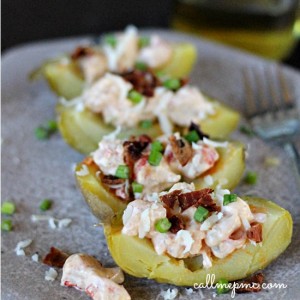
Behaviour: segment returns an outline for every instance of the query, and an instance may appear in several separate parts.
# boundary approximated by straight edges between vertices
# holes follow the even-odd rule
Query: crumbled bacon
[[[262,242],[262,224],[254,222],[254,223],[251,224],[251,228],[247,231],[247,238],[251,240],[252,240],[257,243]]]
[[[62,268],[66,260],[69,256],[68,254],[54,247],[52,247],[51,246],[50,251],[43,259],[43,263],[52,267],[55,267]]]
[[[181,193],[178,197],[179,204],[183,211],[192,206],[202,206],[209,210],[210,211],[217,211],[220,209],[219,208],[216,204],[212,198],[210,194],[213,192],[213,189],[208,188],[204,188],[204,189],[197,191],[190,192],[182,194]]]
[[[233,240],[238,240],[242,238],[244,236],[245,232],[243,228],[238,228],[240,229],[235,230],[230,236],[229,238]]]
[[[160,196],[160,200],[165,204],[166,208],[170,208],[173,209],[175,205],[175,204],[178,200],[178,197],[181,192],[181,190],[175,190],[170,193],[166,194],[162,196]]]
[[[175,204],[178,203],[182,210],[183,211],[192,206],[202,206],[209,210],[210,211],[220,211],[220,207],[216,205],[210,194],[214,191],[213,190],[208,188],[206,188],[201,190],[185,193],[181,193],[181,191],[180,190],[176,190],[170,193],[160,196],[160,199],[164,204],[167,209],[170,208],[174,208]]]
[[[109,175],[102,175],[102,173],[100,177],[102,182],[103,183],[107,185],[118,185],[124,183],[125,181],[124,179],[116,177],[117,176]]]
[[[140,93],[147,97],[151,97],[154,96],[154,89],[161,84],[159,79],[150,71],[145,71],[135,70],[128,72],[119,75],[132,84],[134,89]]]
[[[188,142],[183,139],[176,139],[176,138],[173,134],[169,139],[171,147],[172,147],[172,151],[174,154],[175,158],[179,161],[182,166],[184,166],[189,162],[193,155],[193,151],[191,146]]]
[[[123,143],[124,151],[124,160],[127,165],[130,165],[131,163],[136,161],[141,158],[143,150],[148,146],[149,142],[147,141],[126,141]]]
[[[204,136],[205,138],[209,138],[209,135],[206,134],[201,131],[200,126],[196,124],[193,122],[192,121],[189,127],[189,131],[194,131],[192,130],[196,131],[201,141],[202,139],[203,141]]]
[[[262,273],[258,273],[247,279],[246,280],[237,282],[239,285],[235,290],[236,293],[240,293],[257,292],[261,291],[262,287],[262,283],[264,282],[264,276]]]
[[[170,232],[175,234],[180,230],[181,230],[185,228],[185,226],[184,221],[178,216],[174,215],[168,220],[170,221],[172,225],[170,229]]]
[[[78,59],[82,57],[92,55],[94,54],[94,50],[92,48],[88,47],[78,46],[80,47],[77,47],[71,55],[71,58],[74,60]]]

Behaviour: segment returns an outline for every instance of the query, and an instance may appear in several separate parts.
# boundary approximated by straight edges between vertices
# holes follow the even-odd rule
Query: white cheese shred
[[[171,300],[176,298],[178,294],[178,289],[176,288],[169,288],[168,290],[164,291],[163,290],[160,294],[163,298],[165,300]]]
[[[82,163],[81,169],[78,171],[76,171],[76,175],[79,176],[83,177],[88,175],[89,173],[89,171],[87,165],[83,164]]]
[[[32,240],[30,239],[26,239],[28,240],[21,241],[18,243],[14,251],[15,251],[18,256],[25,256],[25,253],[24,248],[28,247],[32,242]]]
[[[48,281],[53,281],[57,278],[58,274],[56,270],[54,268],[50,268],[49,270],[45,272],[45,280]]]

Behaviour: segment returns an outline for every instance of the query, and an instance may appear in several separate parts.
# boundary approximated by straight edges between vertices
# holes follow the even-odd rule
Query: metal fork
[[[300,119],[294,99],[289,91],[289,87],[282,71],[277,64],[270,67],[252,68],[243,69],[243,76],[245,89],[246,103],[246,112],[245,114],[255,133],[264,140],[273,141],[282,146],[290,157],[294,160],[294,164],[298,177],[298,181],[300,178],[300,157],[293,141],[300,130]]]

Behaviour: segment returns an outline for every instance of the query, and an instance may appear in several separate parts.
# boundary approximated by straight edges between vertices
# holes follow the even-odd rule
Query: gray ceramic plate
[[[11,199],[17,204],[17,212],[12,218],[14,225],[14,232],[2,233],[2,300],[13,299],[89,299],[82,292],[60,286],[60,277],[54,282],[45,281],[44,277],[47,266],[32,261],[30,256],[37,251],[42,257],[53,245],[70,253],[85,252],[96,256],[104,264],[111,267],[114,263],[108,252],[101,228],[92,226],[98,221],[90,213],[75,185],[72,167],[75,163],[80,161],[83,157],[68,147],[58,134],[46,141],[35,140],[34,129],[46,120],[55,118],[54,107],[56,99],[43,81],[32,83],[27,80],[28,73],[47,59],[73,49],[77,44],[88,41],[88,37],[43,42],[31,44],[12,49],[3,55],[2,66],[2,199]],[[292,213],[295,225],[293,242],[284,253],[264,271],[268,282],[287,284],[287,289],[273,289],[250,295],[239,295],[238,299],[299,299],[300,291],[299,283],[300,269],[299,224],[300,200],[295,177],[288,159],[282,149],[267,144],[255,138],[250,139],[236,132],[233,137],[243,141],[249,145],[247,165],[249,169],[257,171],[259,175],[259,183],[253,187],[241,185],[237,190],[242,193],[250,192],[273,200],[287,209]],[[244,105],[244,95],[240,69],[249,66],[259,67],[271,63],[252,56],[189,36],[168,31],[160,31],[168,40],[193,42],[198,48],[199,57],[192,76],[192,82],[197,84],[207,93],[221,100],[242,112]],[[127,276],[125,286],[134,299],[159,299],[160,290],[165,290],[170,286],[159,284],[151,280],[139,279]],[[55,203],[52,209],[45,213],[59,218],[70,217],[73,221],[69,227],[61,230],[51,230],[46,223],[32,223],[30,216],[39,213],[38,205],[42,198],[52,198]],[[300,75],[294,70],[282,67],[289,81],[290,88],[296,98],[300,101]],[[179,288],[180,299],[207,299],[215,297],[212,290],[196,291],[189,297],[184,288]],[[16,256],[14,249],[17,243],[28,238],[33,240],[32,245],[26,249],[27,256]],[[263,167],[263,160],[268,155],[278,156],[282,163],[279,167],[267,168]],[[221,299],[230,299],[229,294]]]

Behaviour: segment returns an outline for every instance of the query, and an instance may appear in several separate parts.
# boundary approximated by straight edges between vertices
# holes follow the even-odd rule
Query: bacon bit
[[[176,138],[173,134],[169,139],[175,158],[179,161],[182,166],[185,166],[193,156],[193,151],[191,146],[188,142],[183,139],[176,139]]]
[[[170,229],[170,232],[175,234],[180,230],[184,229],[185,227],[185,225],[183,221],[179,216],[174,215],[168,220],[170,221],[172,225]]]
[[[139,142],[145,142],[150,143],[152,142],[152,138],[149,136],[145,134],[143,134],[139,136],[138,139]]]
[[[247,238],[256,242],[257,243],[262,242],[262,224],[254,222],[254,223],[251,224],[251,228],[247,231]]]
[[[234,240],[238,240],[242,238],[245,234],[245,231],[241,228],[239,228],[230,235],[229,239]]]
[[[175,204],[178,200],[178,196],[180,195],[181,191],[182,190],[175,190],[170,193],[166,194],[162,196],[160,196],[160,200],[164,203],[167,208],[169,208],[173,209],[175,205]]]
[[[128,72],[119,75],[132,84],[134,89],[140,93],[147,97],[151,97],[154,96],[154,89],[162,83],[160,81],[150,70],[146,71],[135,70]]]
[[[249,206],[252,213],[267,213],[267,212],[266,208],[262,207],[260,207],[254,206],[250,204]]]
[[[195,122],[191,122],[190,126],[189,127],[189,131],[191,131],[195,130],[199,136],[200,140],[203,140],[204,136],[206,138],[210,138],[208,137],[210,136],[202,132],[199,125],[194,123]]]
[[[124,160],[127,165],[129,165],[134,162],[141,158],[143,150],[149,145],[149,142],[135,141],[126,141],[123,143],[124,151]]]
[[[86,47],[81,46],[77,47],[71,55],[71,58],[74,60],[78,59],[85,56],[93,55],[95,53],[93,49],[89,47]]]
[[[90,157],[86,157],[83,161],[82,163],[88,166],[95,164],[92,157],[88,156]]]
[[[65,281],[64,284],[65,286],[70,287],[76,287],[76,284],[73,284],[69,281]]]
[[[179,204],[183,211],[192,206],[196,206],[197,207],[201,205],[202,206],[206,208],[210,211],[219,211],[220,209],[216,204],[212,198],[210,194],[213,192],[213,189],[208,188],[204,188],[204,189],[187,193],[181,194],[178,197]]]
[[[182,87],[186,85],[187,83],[188,85],[189,79],[190,78],[181,78],[180,81],[180,87]]]
[[[100,177],[102,182],[103,183],[107,185],[116,185],[124,183],[125,181],[124,179],[116,177],[117,176],[109,175],[102,175],[102,172]]]
[[[55,267],[62,268],[66,260],[69,256],[68,254],[54,247],[52,247],[51,246],[50,251],[43,259],[43,263],[52,267]]]
[[[239,281],[238,284],[243,286],[240,287],[235,289],[236,293],[240,293],[257,292],[261,291],[262,287],[262,283],[264,282],[264,276],[262,273],[258,273],[254,275],[250,277],[250,278],[243,281]]]

